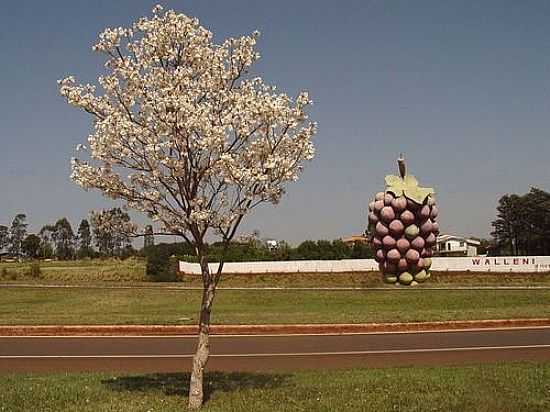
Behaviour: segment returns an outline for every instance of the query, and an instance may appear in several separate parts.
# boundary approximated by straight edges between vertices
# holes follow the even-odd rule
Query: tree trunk
[[[212,304],[215,294],[215,283],[210,274],[206,257],[201,259],[201,267],[203,279],[203,293],[200,313],[198,341],[196,352],[193,358],[192,370],[191,375],[189,391],[189,401],[188,405],[189,409],[199,409],[202,405],[204,400],[203,381],[205,368],[210,354],[209,340],[210,317]]]

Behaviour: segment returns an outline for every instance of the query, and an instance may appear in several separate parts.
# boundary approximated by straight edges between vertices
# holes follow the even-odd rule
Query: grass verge
[[[151,282],[151,278],[146,275],[144,258],[130,258],[125,260],[111,259],[102,259],[67,261],[52,261],[16,263],[0,262],[0,282],[6,283],[79,284],[123,283],[128,285],[147,284],[161,286],[167,283]],[[317,273],[224,275],[219,286],[226,287],[389,287],[382,282],[382,276],[376,272],[367,272],[363,273]],[[550,286],[550,273],[509,273],[441,272],[434,272],[428,282],[417,287],[476,286]],[[176,285],[195,286],[203,286],[199,276],[181,275],[181,281]],[[38,272],[31,271],[33,266],[40,268]]]
[[[439,290],[402,289],[390,291],[244,291],[218,290],[211,322],[220,324],[347,323],[380,322],[406,322],[550,317],[550,290]],[[0,289],[0,325],[62,324],[195,324],[201,296],[201,291],[154,289],[149,290],[139,289],[106,290],[98,289],[6,289]]]
[[[205,377],[207,400],[204,411],[331,411],[420,411],[533,412],[550,410],[550,363],[511,363],[501,364],[435,368],[431,367],[310,371],[285,374],[265,373],[208,373]],[[167,374],[127,375],[99,374],[16,375],[0,376],[0,411],[31,411],[39,407],[41,411],[185,411],[189,374]]]
[[[16,281],[31,282],[64,282],[68,283],[79,282],[101,281],[112,282],[135,282],[146,281],[147,277],[145,271],[145,260],[137,258],[130,258],[125,260],[111,259],[75,260],[76,261],[43,261],[38,263],[40,270],[38,275],[33,275],[31,271],[32,262],[18,263],[0,263],[0,280],[4,282],[12,282]]]

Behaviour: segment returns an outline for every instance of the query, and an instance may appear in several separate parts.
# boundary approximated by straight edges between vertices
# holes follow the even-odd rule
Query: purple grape
[[[420,225],[420,233],[423,235],[428,235],[433,229],[433,225],[430,219],[428,219]]]
[[[405,258],[401,258],[398,262],[397,266],[400,273],[407,270],[409,265],[406,259]]]
[[[410,242],[405,238],[401,238],[397,240],[396,245],[397,248],[403,256],[409,249],[410,247]]]
[[[382,239],[382,243],[385,249],[387,250],[395,248],[396,244],[396,242],[394,238],[389,235],[387,235]]]
[[[411,243],[411,247],[417,250],[417,251],[421,251],[424,247],[425,245],[425,241],[422,237],[418,236],[412,240]]]
[[[382,242],[379,237],[373,236],[371,242],[372,246],[377,249],[381,248],[382,246]]]
[[[388,251],[386,255],[387,260],[392,263],[397,263],[401,257],[401,256],[400,252],[396,249],[392,249]]]
[[[415,217],[413,213],[409,210],[406,210],[400,214],[400,219],[406,227],[407,226],[415,222]]]
[[[430,233],[426,238],[425,241],[427,247],[431,247],[435,245],[436,241],[436,237],[434,233]]]
[[[404,231],[404,225],[400,220],[394,219],[389,225],[389,229],[392,236],[396,237],[396,238],[402,235]]]
[[[406,252],[405,257],[408,263],[415,263],[419,260],[420,256],[420,254],[417,250],[411,249],[410,249]]]
[[[395,213],[393,209],[389,206],[384,206],[386,207],[383,207],[380,213],[380,216],[383,221],[387,223],[389,223],[393,220],[395,219]]]
[[[417,213],[418,217],[422,222],[430,217],[430,207],[427,205],[425,205],[421,207]]]
[[[368,216],[368,220],[370,225],[375,225],[379,220],[375,213],[371,212],[369,212]]]
[[[405,197],[401,196],[392,200],[391,204],[392,208],[397,212],[395,213],[400,213],[404,211],[406,209],[407,205],[407,201]]]
[[[375,252],[375,256],[374,257],[377,262],[382,263],[383,263],[386,257],[385,252],[382,250],[384,249],[379,249]]]
[[[381,238],[389,234],[389,230],[387,226],[383,223],[381,222],[377,222],[375,228],[375,234]]]

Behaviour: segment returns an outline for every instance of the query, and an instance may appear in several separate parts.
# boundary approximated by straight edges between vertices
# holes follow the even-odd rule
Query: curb
[[[474,320],[470,321],[415,322],[411,323],[373,323],[351,324],[292,324],[270,325],[211,325],[211,335],[234,335],[297,334],[332,334],[365,333],[409,332],[509,328],[550,327],[550,318],[537,318],[531,319]],[[17,326],[0,326],[0,336],[111,336],[155,336],[178,335],[196,335],[198,330],[197,325],[45,325],[35,326],[19,325]]]

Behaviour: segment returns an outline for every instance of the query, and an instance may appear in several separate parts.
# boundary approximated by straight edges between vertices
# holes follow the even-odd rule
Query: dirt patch
[[[331,324],[273,325],[211,325],[211,334],[220,335],[301,334],[330,334],[355,333],[429,331],[498,328],[550,326],[550,318],[541,318],[537,319],[512,319],[436,322],[400,323]],[[121,336],[138,335],[142,336],[193,335],[197,334],[197,326],[189,325],[56,325],[23,326],[0,326],[0,335],[5,336],[83,336],[98,335]]]

